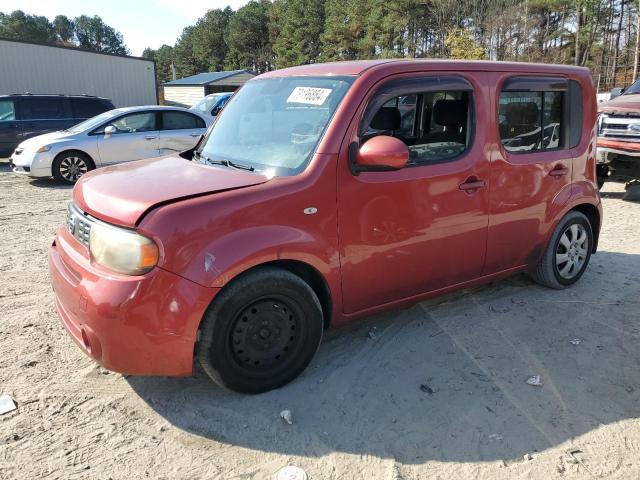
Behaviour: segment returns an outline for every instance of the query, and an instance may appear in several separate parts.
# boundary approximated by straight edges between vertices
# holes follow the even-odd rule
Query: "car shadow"
[[[29,181],[30,185],[39,188],[52,189],[69,190],[73,189],[74,185],[67,184],[59,181],[52,178],[51,179],[47,178],[34,178]]]
[[[73,185],[66,184],[58,181],[52,178],[32,178],[25,176],[25,178],[29,183],[31,185],[38,188],[55,189],[61,189],[65,190],[72,189]],[[0,174],[5,173],[11,173],[11,168],[8,160],[0,160]]]
[[[640,327],[638,320],[640,255],[603,251],[595,255],[583,279],[571,289],[556,291],[538,286],[523,275],[398,311],[358,321],[350,326],[329,331],[311,366],[295,381],[279,390],[253,396],[234,394],[216,387],[201,371],[191,378],[128,377],[131,387],[156,412],[178,428],[206,438],[259,451],[318,457],[334,451],[391,458],[406,464],[421,464],[429,460],[459,462],[522,459],[523,455],[550,448],[604,425],[640,416]],[[278,417],[283,408],[293,411],[293,425],[287,425]],[[543,386],[530,386],[525,380],[539,374]]]

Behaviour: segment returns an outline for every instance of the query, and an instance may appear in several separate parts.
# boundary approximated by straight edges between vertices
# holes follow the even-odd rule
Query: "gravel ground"
[[[126,377],[100,369],[71,342],[54,313],[45,257],[56,228],[63,221],[71,190],[50,181],[37,181],[11,174],[5,162],[0,169],[0,392],[14,397],[18,410],[0,416],[0,478],[121,479],[149,478],[210,479],[271,479],[279,468],[288,464],[304,467],[310,479],[467,479],[640,478],[640,275],[640,204],[621,201],[622,186],[607,183],[603,193],[605,218],[600,247],[581,283],[562,292],[543,289],[522,276],[362,321],[353,326],[329,332],[310,368],[295,382],[280,390],[257,396],[242,396],[221,391],[200,373],[191,379]],[[283,408],[293,411],[293,425],[286,425],[278,415]],[[542,388],[524,383],[532,374],[541,376]]]

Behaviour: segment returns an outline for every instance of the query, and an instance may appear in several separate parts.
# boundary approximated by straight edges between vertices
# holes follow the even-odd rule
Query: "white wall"
[[[157,104],[155,85],[155,68],[153,62],[141,59],[99,54],[71,49],[29,44],[0,40],[0,94],[22,93],[61,94],[83,94],[94,95],[111,99],[116,107]]]
[[[205,96],[205,90],[204,86],[192,86],[164,85],[164,99],[166,104],[188,107],[192,106]]]

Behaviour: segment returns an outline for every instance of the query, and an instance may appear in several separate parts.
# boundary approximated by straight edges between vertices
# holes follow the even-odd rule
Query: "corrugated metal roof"
[[[207,85],[219,82],[224,79],[241,74],[247,74],[256,75],[251,70],[234,70],[233,71],[211,72],[201,73],[187,77],[167,82],[163,85],[185,85],[183,86]]]

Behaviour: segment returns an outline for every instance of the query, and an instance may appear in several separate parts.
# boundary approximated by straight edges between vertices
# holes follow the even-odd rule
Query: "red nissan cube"
[[[596,98],[589,70],[578,67],[491,62],[379,60],[310,65],[266,73],[248,82],[230,101],[195,149],[177,155],[100,169],[83,176],[74,189],[66,224],[58,230],[48,256],[57,312],[69,333],[83,351],[109,370],[134,375],[191,376],[196,360],[216,383],[237,392],[258,393],[282,386],[304,371],[318,348],[324,329],[367,315],[525,271],[543,285],[558,289],[570,286],[582,276],[597,246],[602,214],[595,173]]]

